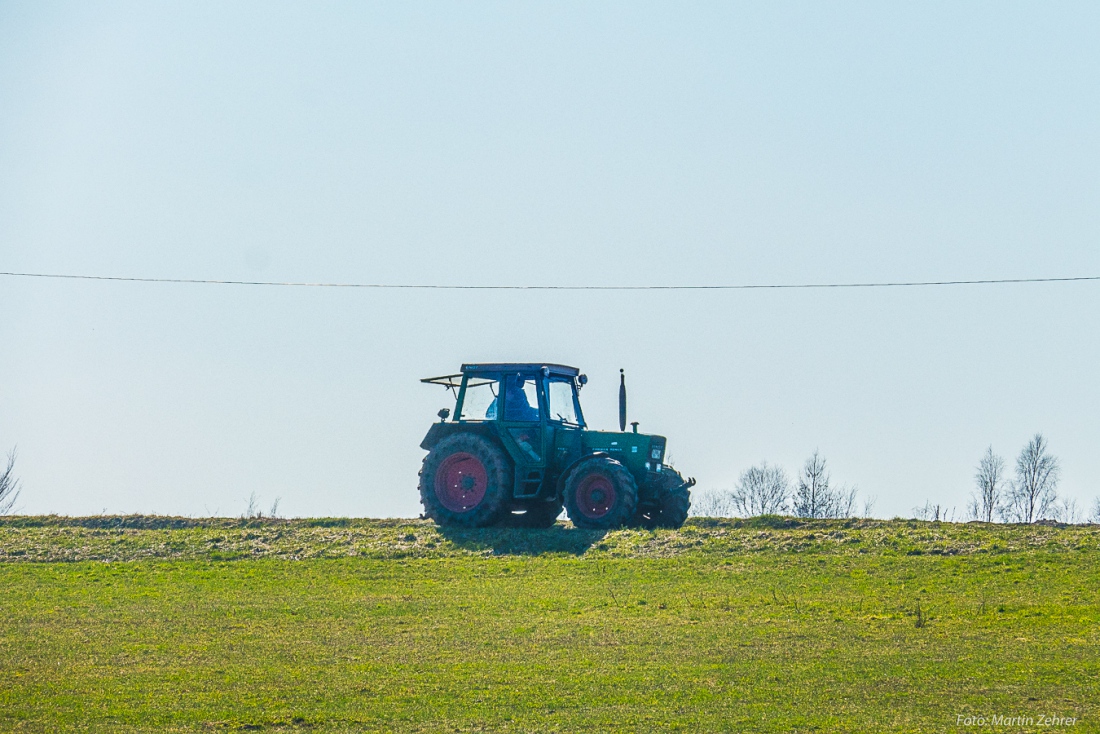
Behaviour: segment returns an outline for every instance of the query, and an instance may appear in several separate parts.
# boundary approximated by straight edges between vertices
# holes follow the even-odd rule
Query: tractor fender
[[[440,441],[444,438],[458,432],[477,434],[498,442],[499,438],[493,430],[484,424],[467,424],[455,422],[442,422],[433,424],[420,444],[421,449],[429,451]]]
[[[565,482],[570,473],[578,466],[587,461],[597,458],[604,457],[611,458],[608,452],[598,451],[582,455],[567,466],[560,472],[556,484],[556,494],[559,501],[563,500],[564,496],[564,488]]]

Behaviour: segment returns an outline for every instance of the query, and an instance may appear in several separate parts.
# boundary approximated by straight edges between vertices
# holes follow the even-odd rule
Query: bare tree
[[[976,492],[972,494],[969,509],[970,515],[975,519],[989,523],[993,521],[994,514],[1000,510],[1005,481],[1003,458],[995,454],[990,445],[980,461],[975,476]]]
[[[1083,521],[1084,514],[1078,504],[1076,499],[1063,497],[1054,503],[1050,513],[1054,519],[1061,523],[1070,524],[1077,524]]]
[[[252,491],[248,500],[245,512],[242,516],[243,519],[255,519],[264,517],[259,507],[259,498],[255,491]]]
[[[855,515],[857,488],[847,488],[842,486],[835,489],[832,517],[839,518],[849,518]]]
[[[915,519],[936,522],[953,522],[955,514],[955,507],[948,509],[945,505],[933,504],[928,499],[923,507],[919,506],[913,509]]]
[[[830,479],[826,469],[826,460],[820,456],[816,449],[811,457],[806,461],[801,473],[798,478],[798,482],[793,498],[793,505],[794,513],[801,517],[825,517],[824,511],[830,489],[829,485]]]
[[[1095,501],[1092,510],[1089,522],[1094,523],[1100,523],[1100,496]]]
[[[1016,522],[1031,523],[1046,517],[1051,513],[1057,501],[1057,486],[1060,474],[1060,468],[1057,459],[1048,452],[1048,445],[1041,433],[1037,433],[1021,451],[1016,463],[1016,477],[1008,494],[1007,506],[1003,512],[1006,518]]]
[[[705,490],[700,492],[693,492],[689,514],[698,517],[734,517],[737,513],[733,500],[733,492],[729,490]]]
[[[731,499],[738,514],[747,517],[769,514],[783,514],[786,510],[789,497],[791,493],[790,482],[785,471],[780,466],[769,466],[765,461],[758,466],[753,466],[742,473],[738,485],[731,494]]]
[[[811,457],[805,462],[792,498],[793,510],[796,516],[811,518],[840,518],[851,517],[855,508],[857,490],[831,486],[830,477],[827,471],[826,461],[816,449]]]
[[[14,447],[9,453],[7,459],[7,466],[4,472],[0,476],[0,515],[5,515],[10,513],[20,493],[20,482],[15,476],[13,472],[16,458],[16,450]]]

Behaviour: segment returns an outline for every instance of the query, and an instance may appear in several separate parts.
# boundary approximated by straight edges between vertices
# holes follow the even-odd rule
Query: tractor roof
[[[478,375],[490,373],[507,373],[511,372],[522,373],[539,372],[545,368],[552,375],[570,377],[575,377],[579,375],[579,370],[574,367],[558,364],[536,363],[488,363],[484,364],[463,364],[461,369],[463,373],[471,375]]]
[[[461,373],[421,379],[422,383],[440,384],[453,389],[460,387],[462,375],[483,378],[501,374],[514,373],[529,374],[541,372],[545,367],[551,376],[566,377],[576,377],[580,374],[578,368],[556,364],[532,363],[486,363],[484,364],[463,364]]]

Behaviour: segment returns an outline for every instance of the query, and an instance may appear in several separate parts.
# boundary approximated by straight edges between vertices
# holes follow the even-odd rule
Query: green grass
[[[196,521],[162,518],[0,518],[0,731],[188,731],[651,731],[1100,731],[1100,529],[1091,527],[950,525],[901,521],[797,522],[775,518],[744,522],[694,521],[680,531],[593,533],[560,526],[550,531],[472,531],[445,534],[420,521]],[[1032,726],[957,727],[959,715],[1033,717]],[[1040,726],[1039,716],[1075,717],[1072,727]]]

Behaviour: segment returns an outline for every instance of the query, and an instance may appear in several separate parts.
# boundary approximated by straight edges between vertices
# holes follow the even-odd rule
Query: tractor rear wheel
[[[502,449],[486,438],[472,433],[458,433],[445,438],[433,447],[424,461],[420,476],[420,492],[425,514],[442,526],[483,527],[495,524],[505,511],[512,488],[512,469]]]
[[[637,488],[634,478],[620,462],[606,457],[598,457],[584,462],[570,472],[564,484],[565,504],[569,518],[577,527],[597,529],[619,528],[629,522],[633,516],[637,503]]]

